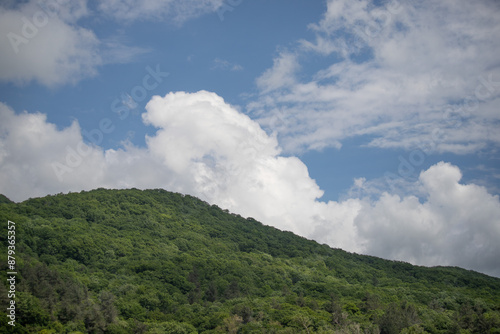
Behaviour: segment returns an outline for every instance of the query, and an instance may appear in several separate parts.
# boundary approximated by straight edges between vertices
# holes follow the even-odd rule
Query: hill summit
[[[10,297],[9,264],[6,253],[2,251],[0,295],[0,333],[390,333],[500,333],[500,279],[458,268],[444,267],[429,268],[345,252],[262,224],[251,218],[244,218],[193,197],[163,190],[99,190],[43,197],[16,204],[0,195],[1,243],[5,251],[11,244],[8,221],[15,223],[15,253],[11,254],[15,262],[15,298]],[[15,326],[11,325],[7,307],[15,300]]]

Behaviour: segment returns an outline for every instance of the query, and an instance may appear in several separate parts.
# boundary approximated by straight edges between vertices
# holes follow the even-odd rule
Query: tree
[[[345,324],[347,317],[347,313],[342,311],[342,309],[337,299],[334,295],[330,295],[330,300],[329,302],[325,304],[325,310],[330,313],[331,317],[331,323],[334,325],[341,326]]]
[[[297,313],[293,319],[297,327],[302,328],[306,331],[306,333],[310,334],[311,332],[309,328],[312,325],[310,317],[308,315],[301,313]]]
[[[379,323],[381,334],[396,334],[400,333],[402,329],[409,327],[419,322],[419,319],[417,311],[415,307],[405,301],[404,301],[399,304],[395,303],[391,303],[380,320]]]
[[[111,292],[107,291],[102,291],[99,297],[101,313],[102,313],[103,317],[107,324],[110,324],[115,322],[117,318],[118,313],[114,304],[114,302],[116,298]]]
[[[236,334],[241,325],[243,321],[241,317],[237,315],[232,316],[224,319],[222,327],[219,327],[219,330],[222,330],[230,334]]]

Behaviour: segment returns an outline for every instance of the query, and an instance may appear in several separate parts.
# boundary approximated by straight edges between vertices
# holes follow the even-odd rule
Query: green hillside
[[[160,190],[99,190],[44,197],[16,203],[0,199],[1,243],[2,250],[0,296],[0,333],[327,333],[500,333],[500,279],[457,268],[444,267],[428,268],[345,252],[263,225],[251,218],[243,218],[192,197]],[[7,278],[8,220],[15,222],[16,298],[16,327],[9,326],[6,308],[9,304]]]
[[[1,194],[0,195],[0,204],[5,203],[13,203],[12,201],[5,196]]]

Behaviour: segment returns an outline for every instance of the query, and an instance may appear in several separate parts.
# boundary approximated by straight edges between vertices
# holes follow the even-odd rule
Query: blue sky
[[[3,1],[0,10],[0,192],[17,201],[48,194],[98,188],[159,188],[191,194],[242,215],[255,217],[264,223],[349,251],[425,265],[456,265],[498,276],[500,225],[499,103],[500,99],[500,7],[496,1],[423,1],[416,4],[405,1],[206,0],[133,2],[128,0],[46,0],[42,1]]]

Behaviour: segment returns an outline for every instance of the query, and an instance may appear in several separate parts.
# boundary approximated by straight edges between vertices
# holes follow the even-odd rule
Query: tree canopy
[[[500,333],[500,279],[454,267],[424,267],[345,252],[262,224],[253,219],[233,214],[191,196],[160,190],[99,190],[31,199],[21,203],[14,203],[0,195],[1,247],[7,251],[7,220],[16,222],[16,327],[7,324],[7,254],[2,250],[0,296],[0,333],[344,333]]]

